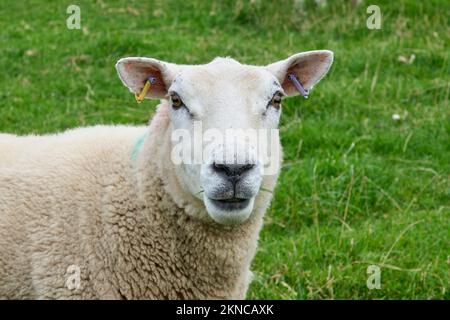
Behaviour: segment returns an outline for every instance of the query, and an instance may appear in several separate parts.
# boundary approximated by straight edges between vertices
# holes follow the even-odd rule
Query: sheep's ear
[[[308,90],[312,89],[314,85],[322,79],[329,70],[333,61],[333,52],[326,50],[320,50],[316,51],[309,51],[295,54],[284,60],[279,61],[266,66],[267,70],[274,74],[281,84],[286,94],[289,96],[295,95],[299,93],[296,89],[292,81],[288,79],[288,74],[294,74],[303,86],[304,88]]]
[[[116,68],[120,78],[126,87],[127,86],[132,93],[140,93],[149,77],[153,77],[156,81],[150,88],[145,98],[152,99],[164,98],[171,83],[178,72],[179,67],[180,66],[151,58],[139,57],[129,57],[120,59],[117,63]]]

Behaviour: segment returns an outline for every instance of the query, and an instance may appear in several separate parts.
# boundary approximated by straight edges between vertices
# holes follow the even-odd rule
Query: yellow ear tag
[[[152,84],[153,84],[157,81],[156,80],[154,77],[149,77],[146,82],[142,90],[139,94],[135,93],[135,98],[137,103],[141,103],[144,99],[148,92]]]

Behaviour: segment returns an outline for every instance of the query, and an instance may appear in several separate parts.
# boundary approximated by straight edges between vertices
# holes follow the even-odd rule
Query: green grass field
[[[256,276],[248,294],[249,299],[450,299],[450,183],[449,34],[450,3],[444,0],[420,1],[328,1],[328,5],[318,5],[313,1],[142,1],[30,1],[2,0],[0,7],[0,131],[21,134],[54,132],[74,127],[98,124],[145,124],[153,113],[156,100],[137,105],[133,97],[118,79],[113,65],[121,57],[143,55],[179,63],[205,63],[217,56],[231,56],[245,63],[266,64],[297,52],[318,49],[331,49],[336,54],[332,71],[314,90],[309,100],[296,97],[284,101],[281,131],[285,161],[272,205],[266,216],[258,252],[252,268]],[[379,4],[382,14],[382,30],[369,30],[366,26],[368,4]],[[66,29],[66,8],[71,3],[81,7],[81,30]],[[381,288],[369,290],[366,285],[368,265],[381,267]],[[392,114],[399,114],[400,120],[393,120]]]

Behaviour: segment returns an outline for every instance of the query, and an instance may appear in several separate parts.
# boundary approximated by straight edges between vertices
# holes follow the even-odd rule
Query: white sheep
[[[331,51],[313,51],[298,54],[264,67],[244,65],[230,58],[218,58],[205,65],[176,65],[149,58],[127,58],[119,60],[116,66],[120,77],[133,93],[140,93],[149,75],[153,83],[145,97],[162,99],[149,126],[98,126],[71,130],[61,134],[42,136],[24,136],[0,135],[0,298],[165,299],[244,299],[250,280],[250,265],[256,250],[258,236],[279,172],[266,173],[264,164],[251,143],[245,149],[241,140],[233,150],[225,143],[201,146],[204,156],[201,163],[176,162],[176,147],[186,148],[186,141],[174,141],[174,133],[185,132],[197,143],[195,122],[200,122],[202,134],[211,129],[220,134],[230,128],[276,130],[281,112],[280,101],[282,95],[293,95],[297,93],[294,83],[286,77],[292,74],[308,90],[329,71],[333,59]],[[281,156],[277,155],[269,161],[279,164]],[[274,151],[279,144],[278,138],[269,150]],[[246,154],[244,162],[237,162],[242,154]],[[225,155],[231,155],[232,163],[225,159]]]

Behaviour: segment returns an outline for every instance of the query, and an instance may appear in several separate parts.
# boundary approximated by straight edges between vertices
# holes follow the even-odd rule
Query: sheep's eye
[[[281,107],[282,93],[280,92],[276,92],[272,98],[269,104],[275,108],[278,109]]]
[[[178,109],[184,105],[183,101],[181,99],[178,95],[179,94],[173,93],[171,96],[172,107],[175,109]]]

